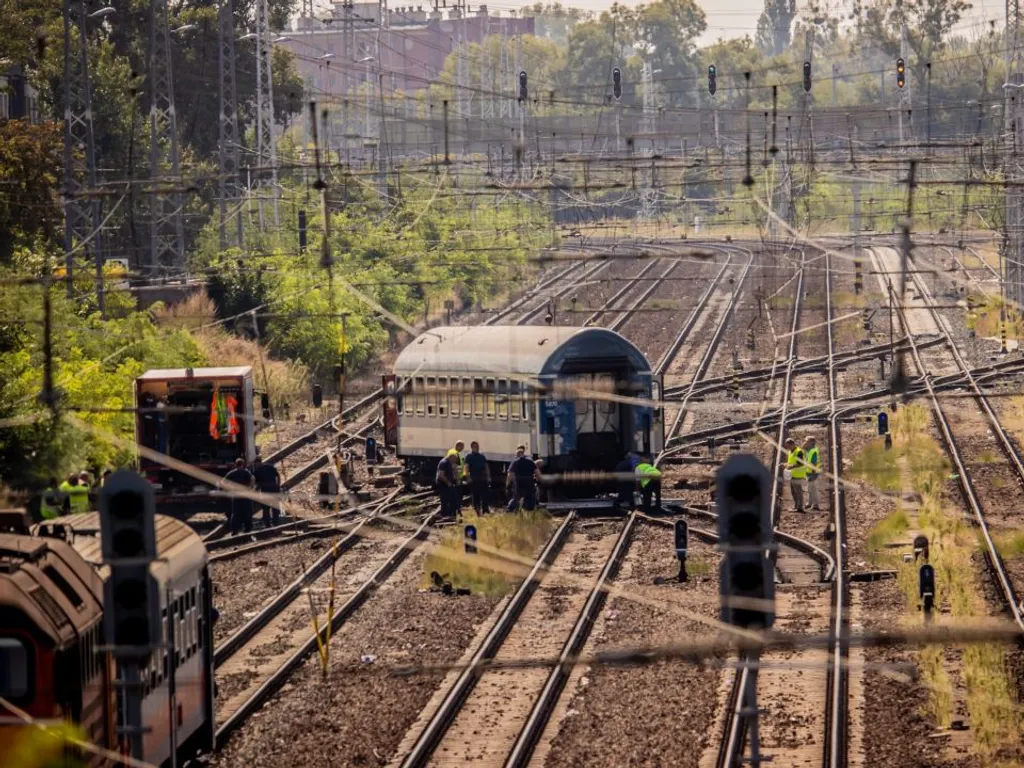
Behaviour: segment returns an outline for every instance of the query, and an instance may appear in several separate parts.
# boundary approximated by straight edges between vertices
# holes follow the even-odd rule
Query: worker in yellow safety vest
[[[451,492],[454,498],[458,499],[459,508],[461,508],[466,482],[467,470],[463,454],[465,447],[464,441],[460,439],[456,441],[453,448],[449,449],[446,453],[446,457],[452,465],[455,475],[456,483]]]
[[[648,454],[641,457],[640,463],[636,467],[635,472],[640,488],[642,504],[642,508],[645,514],[649,514],[653,511],[651,506],[652,496],[656,503],[654,508],[661,509],[661,472],[653,465],[651,456]]]
[[[59,491],[66,494],[68,510],[71,514],[75,514],[88,512],[89,508],[89,488],[87,484],[82,484],[78,475],[73,474],[68,477],[68,480],[60,484]]]
[[[804,451],[798,447],[794,439],[787,439],[784,444],[787,454],[786,468],[785,473],[789,480],[790,488],[796,512],[804,512],[803,495],[803,489],[806,482],[807,470]]]
[[[59,485],[56,478],[50,478],[46,488],[40,496],[40,514],[43,520],[53,519],[61,516],[64,512],[64,506],[67,498],[59,489]]]
[[[816,444],[816,440],[812,435],[804,440],[804,449],[807,474],[808,504],[813,510],[820,511],[819,500],[819,489],[818,482],[822,467],[820,452]]]

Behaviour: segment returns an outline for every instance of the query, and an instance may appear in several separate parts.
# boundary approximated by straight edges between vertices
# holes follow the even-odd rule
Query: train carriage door
[[[398,439],[399,409],[395,375],[385,375],[382,379],[382,386],[385,397],[383,410],[385,446],[397,447]]]

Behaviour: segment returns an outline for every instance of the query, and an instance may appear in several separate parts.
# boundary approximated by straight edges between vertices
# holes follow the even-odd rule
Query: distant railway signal
[[[718,518],[719,544],[725,551],[721,569],[720,583],[723,621],[741,627],[769,628],[773,625],[775,592],[773,564],[767,555],[773,548],[773,530],[769,505],[771,481],[768,470],[751,454],[738,454],[729,458],[716,475],[716,503]]]
[[[715,95],[717,88],[716,78],[717,74],[717,70],[715,65],[710,65],[708,68],[708,90],[710,95]]]
[[[528,97],[528,79],[526,70],[520,71],[518,76],[519,88],[519,101],[526,101]]]
[[[806,92],[810,92],[812,84],[811,75],[811,61],[804,61],[803,66],[803,87]]]
[[[621,70],[617,67],[612,70],[613,90],[613,96],[617,101],[621,99],[622,91],[622,77]]]
[[[898,58],[896,63],[897,81],[897,86],[902,89],[905,85],[905,63],[903,58]]]
[[[464,529],[464,546],[466,554],[477,554],[477,530],[475,526],[471,525],[466,525]]]

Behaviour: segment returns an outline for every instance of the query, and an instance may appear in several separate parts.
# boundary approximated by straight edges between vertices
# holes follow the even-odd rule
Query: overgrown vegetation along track
[[[217,730],[218,746],[283,684],[287,677],[320,643],[325,643],[425,538],[437,514],[433,512],[426,515],[410,536],[400,535],[401,544],[395,549],[392,536],[364,536],[375,524],[369,515],[352,527],[347,536],[335,545],[250,620],[215,649],[215,665],[219,691],[217,713],[220,724]],[[361,544],[365,547],[358,556],[354,553],[344,560],[348,564],[337,588],[334,566],[341,555]],[[328,594],[330,609],[324,610],[323,594]],[[313,632],[314,613],[319,630]]]
[[[934,299],[918,275],[910,270],[909,275],[918,292],[919,300],[909,302],[914,309],[897,304],[897,314],[900,322],[911,339],[911,355],[918,372],[925,372],[924,383],[933,416],[956,474],[961,493],[979,529],[984,546],[985,554],[1007,611],[1018,626],[1024,629],[1024,618],[1018,596],[994,538],[972,477],[947,415],[927,372],[931,368],[924,361],[920,350],[914,341],[912,329],[914,325],[908,318],[909,311],[926,312],[946,345],[977,406],[982,412],[992,433],[1020,482],[1024,482],[1024,462],[964,359],[943,318],[939,313]],[[886,262],[886,271],[894,271],[899,262],[894,250],[872,249],[872,256],[877,262]]]

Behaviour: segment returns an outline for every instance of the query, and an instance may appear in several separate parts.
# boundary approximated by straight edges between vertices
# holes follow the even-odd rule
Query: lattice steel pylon
[[[1005,146],[1003,162],[1005,187],[1004,201],[1005,209],[1005,235],[1002,264],[1004,297],[1015,311],[1019,312],[1024,296],[1022,261],[1024,254],[1022,243],[1024,232],[1024,195],[1018,185],[1022,178],[1020,170],[1020,143],[1024,133],[1022,126],[1024,111],[1021,107],[1021,100],[1024,96],[1024,77],[1021,72],[1022,57],[1019,10],[1019,0],[1006,0],[1006,60],[1007,82],[1004,88],[1004,128]]]
[[[256,125],[257,151],[259,170],[257,176],[257,193],[259,204],[259,222],[262,231],[266,225],[265,206],[267,196],[265,192],[269,190],[273,225],[278,227],[278,184],[276,141],[274,133],[273,98],[272,41],[267,0],[258,0],[256,6],[257,106]]]
[[[240,141],[238,126],[234,41],[235,31],[232,0],[220,0],[218,11],[219,85],[219,138],[218,167],[219,245],[223,249],[231,245],[241,247],[243,243],[243,219],[240,208],[244,200],[243,186],[241,182],[239,157]],[[229,219],[233,219],[233,225],[229,227]],[[229,239],[229,229],[232,235]]]
[[[68,295],[73,295],[73,276],[74,248],[85,241],[84,252],[95,259],[97,274],[97,296],[100,310],[103,311],[102,251],[100,245],[101,206],[98,197],[82,194],[87,189],[95,190],[97,180],[90,86],[88,66],[86,25],[87,13],[84,0],[64,0],[64,67],[65,109],[64,184],[62,192],[65,217],[65,264]]]
[[[179,152],[174,97],[167,4],[167,0],[153,0],[150,12],[150,44],[148,54],[148,74],[150,93],[150,174],[153,187],[150,191],[151,209],[151,238],[150,261],[145,270],[152,275],[184,270],[184,236],[180,185]]]

